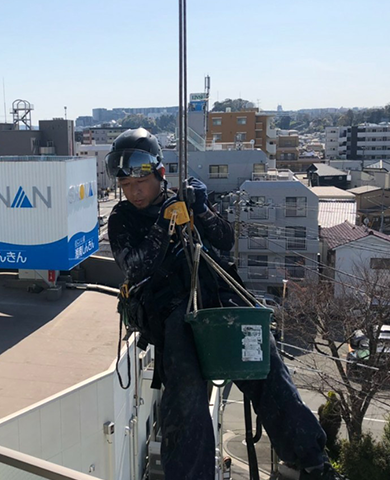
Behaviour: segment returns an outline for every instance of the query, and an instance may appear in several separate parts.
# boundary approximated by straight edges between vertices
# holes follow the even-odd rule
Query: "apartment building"
[[[76,144],[76,155],[83,158],[88,157],[93,157],[96,159],[97,175],[97,185],[99,193],[109,188],[111,189],[114,188],[115,182],[108,175],[106,170],[105,159],[111,148],[111,144],[88,145],[80,144]]]
[[[31,129],[21,130],[17,129],[13,124],[0,124],[0,156],[6,156],[53,155],[70,156],[74,155],[74,121],[60,118],[53,118],[55,119],[39,121],[39,126],[38,130]]]
[[[112,144],[115,139],[123,132],[128,129],[124,127],[91,127],[83,130],[83,144],[87,145],[91,145],[93,144],[97,145],[106,144]]]
[[[260,149],[266,154],[269,159],[276,159],[276,134],[275,130],[272,126],[273,115],[263,113],[256,110],[244,110],[237,112],[210,112],[208,120],[208,129],[206,139],[206,148],[217,147],[220,145],[223,150],[223,144],[234,144],[236,149],[245,148],[245,144],[249,144],[255,149]]]
[[[208,191],[216,194],[220,194],[239,189],[241,184],[246,180],[250,180],[260,178],[267,170],[270,163],[274,165],[274,161],[269,161],[264,153],[260,150],[237,150],[233,149],[224,151],[215,150],[197,151],[188,152],[188,175],[198,178],[207,185]],[[163,161],[166,169],[166,175],[168,180],[172,186],[177,186],[178,182],[178,152],[174,150],[163,150],[164,157]]]
[[[282,162],[298,161],[299,155],[299,136],[297,131],[293,130],[277,130],[276,145],[276,155],[277,167]]]
[[[319,252],[318,225],[318,197],[308,188],[296,179],[291,171],[274,169],[258,176],[257,180],[244,182],[241,186],[239,203],[234,204],[235,198],[231,197],[228,213],[229,221],[234,222],[239,234],[235,251],[238,255],[239,272],[247,286],[254,290],[261,290],[280,294],[284,279],[300,283],[306,279],[317,280],[317,256]]]
[[[375,160],[390,160],[390,123],[383,122],[379,124],[360,124],[356,126],[340,127],[326,127],[325,132],[325,157],[329,159]]]

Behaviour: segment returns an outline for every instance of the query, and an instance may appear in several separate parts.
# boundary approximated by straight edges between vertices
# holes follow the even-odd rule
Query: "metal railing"
[[[268,267],[248,267],[247,270],[247,275],[248,279],[267,279],[268,277]]]
[[[252,180],[257,181],[293,181],[295,177],[293,172],[289,170],[279,170],[269,169],[267,172],[263,173],[252,173]]]
[[[219,151],[223,151],[244,150],[254,150],[254,143],[252,142],[207,142],[206,145],[206,150]]]
[[[95,480],[102,480],[95,476],[88,475],[53,463],[48,461],[44,460],[4,447],[0,446],[0,463],[16,468],[18,470],[42,477],[49,480],[91,480],[92,477]]]
[[[206,147],[205,146],[205,139],[196,132],[196,131],[189,127],[187,127],[187,139],[197,150],[201,151],[205,151]]]

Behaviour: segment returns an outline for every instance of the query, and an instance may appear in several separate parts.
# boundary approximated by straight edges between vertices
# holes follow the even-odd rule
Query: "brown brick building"
[[[214,145],[215,147],[221,144],[221,148],[227,144],[242,145],[242,148],[251,148],[260,149],[271,159],[276,157],[276,137],[275,130],[271,127],[271,123],[273,116],[265,114],[256,110],[244,110],[237,112],[213,112],[209,113],[206,143],[208,147]]]

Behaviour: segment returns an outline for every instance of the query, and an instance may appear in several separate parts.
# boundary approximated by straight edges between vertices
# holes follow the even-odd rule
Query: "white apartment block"
[[[94,144],[90,145],[77,143],[75,148],[76,156],[85,157],[92,157],[96,158],[97,172],[97,182],[98,192],[114,187],[112,179],[108,175],[106,170],[105,159],[111,148],[111,144]]]
[[[356,126],[340,127],[326,127],[325,150],[325,157],[332,160],[336,159],[367,160],[390,160],[390,123],[383,122],[379,124],[361,124]]]
[[[319,250],[318,227],[318,197],[307,187],[296,179],[290,170],[270,170],[254,181],[245,181],[241,186],[240,205],[233,203],[235,198],[231,196],[231,205],[228,211],[228,219],[232,222],[239,222],[239,239],[234,253],[239,253],[239,272],[247,287],[253,290],[267,290],[272,293],[281,289],[284,278],[290,281],[317,280],[317,263]]]

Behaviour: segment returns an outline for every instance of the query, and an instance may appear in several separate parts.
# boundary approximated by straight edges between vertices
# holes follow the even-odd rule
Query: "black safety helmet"
[[[162,163],[163,156],[161,147],[156,137],[142,127],[134,130],[130,129],[124,132],[117,137],[113,143],[111,150],[105,158],[108,175],[112,177],[135,177],[139,178],[155,173],[158,178],[164,180],[165,169]]]

